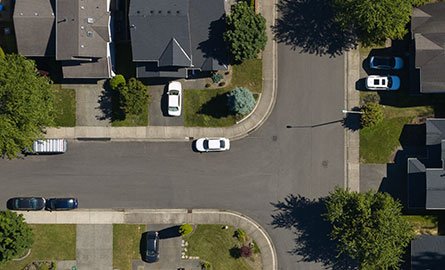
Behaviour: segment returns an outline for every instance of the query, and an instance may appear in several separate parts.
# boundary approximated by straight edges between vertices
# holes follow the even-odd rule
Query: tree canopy
[[[387,38],[392,39],[402,39],[407,32],[406,26],[410,19],[412,7],[412,1],[400,0],[333,0],[333,6],[336,13],[335,18],[344,29],[351,29],[356,33],[358,38],[363,45],[367,46],[383,44]]]
[[[332,224],[331,238],[337,241],[337,248],[340,255],[346,255],[357,261],[359,265],[359,269],[384,269],[397,268],[401,261],[401,257],[413,236],[413,230],[409,223],[401,217],[401,204],[393,199],[389,194],[371,191],[364,193],[351,192],[338,188],[329,195],[326,200],[327,213],[325,218]]]
[[[240,87],[238,87],[233,90],[227,94],[227,99],[229,111],[235,114],[244,115],[248,114],[249,113],[254,109],[256,101],[252,93],[249,89]]]
[[[34,62],[26,59],[22,56],[14,54],[9,54],[4,57],[0,57],[0,150],[3,157],[13,158],[18,156],[24,148],[30,147],[33,141],[43,136],[42,132],[45,127],[53,124],[54,114],[54,95],[51,89],[51,81],[47,78],[39,75]]]
[[[231,11],[226,20],[226,31],[224,34],[224,40],[229,43],[230,52],[234,61],[238,63],[248,59],[255,59],[261,51],[264,50],[267,40],[266,31],[266,19],[260,14],[256,14],[253,8],[249,6],[246,2],[242,1],[232,6]]]
[[[6,262],[18,256],[24,255],[23,253],[29,248],[30,248],[33,242],[33,236],[31,228],[25,222],[23,216],[10,211],[0,211],[0,263]]]

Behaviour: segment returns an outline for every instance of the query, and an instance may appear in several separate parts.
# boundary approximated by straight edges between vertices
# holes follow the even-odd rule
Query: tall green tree
[[[136,115],[142,113],[144,109],[148,106],[148,102],[150,101],[150,95],[148,94],[148,90],[146,86],[140,81],[134,78],[130,78],[126,85],[120,84],[118,88],[121,95],[121,102],[123,110],[127,114],[131,114]]]
[[[329,195],[326,200],[327,213],[326,218],[332,225],[331,238],[337,241],[337,248],[340,255],[346,255],[357,261],[359,265],[359,269],[369,270],[397,268],[401,261],[401,257],[414,235],[413,230],[409,223],[401,217],[401,204],[393,199],[389,194],[371,191],[364,193],[351,192],[338,188]]]
[[[260,14],[256,14],[253,8],[251,8],[244,0],[232,6],[231,11],[226,20],[226,31],[224,34],[224,40],[229,43],[230,52],[234,61],[238,63],[248,59],[255,59],[261,51],[264,50],[267,40],[266,31],[266,19]]]
[[[33,234],[31,229],[25,221],[22,214],[19,215],[14,212],[8,211],[1,211],[0,214],[0,264],[8,261],[18,256],[23,255],[26,250],[32,246],[33,242]]]
[[[47,78],[38,74],[36,67],[34,62],[26,59],[22,56],[14,54],[8,54],[3,58],[0,57],[0,150],[3,157],[13,158],[18,156],[25,147],[29,148],[34,140],[43,136],[42,132],[45,127],[53,124],[54,114],[54,95],[51,89],[51,81]]]
[[[402,39],[407,32],[406,26],[410,19],[412,7],[412,1],[402,0],[333,0],[333,6],[336,13],[335,18],[344,29],[352,30],[356,33],[359,40],[364,46],[378,45],[383,44],[387,38],[392,39]]]

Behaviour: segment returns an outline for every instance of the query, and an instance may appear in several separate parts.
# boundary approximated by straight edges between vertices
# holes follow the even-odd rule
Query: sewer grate
[[[329,167],[328,166],[328,161],[327,160],[323,160],[322,162],[322,166],[325,168]]]
[[[278,138],[275,134],[273,137],[272,135],[272,140],[275,141],[277,141]]]

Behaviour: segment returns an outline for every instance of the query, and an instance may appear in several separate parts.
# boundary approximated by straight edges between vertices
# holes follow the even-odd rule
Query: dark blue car
[[[47,200],[46,205],[46,210],[53,211],[63,211],[70,210],[78,208],[78,202],[77,198],[51,198]]]
[[[144,259],[146,262],[153,263],[158,261],[159,259],[159,233],[154,231],[148,231],[145,235],[145,242]]]
[[[26,211],[34,211],[43,210],[45,207],[45,198],[39,197],[14,197],[16,198],[12,198],[7,201],[7,208],[11,210]]]

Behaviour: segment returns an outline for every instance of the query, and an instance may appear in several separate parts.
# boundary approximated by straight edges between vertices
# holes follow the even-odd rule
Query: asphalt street
[[[274,111],[263,126],[247,138],[232,142],[230,152],[202,154],[193,152],[190,143],[100,142],[70,142],[68,153],[55,156],[31,156],[21,160],[0,160],[1,183],[0,200],[4,209],[7,198],[18,196],[75,196],[79,198],[79,206],[86,208],[211,208],[232,209],[248,215],[264,225],[272,237],[277,249],[280,269],[320,269],[322,265],[311,262],[300,262],[301,258],[289,253],[295,246],[293,230],[275,228],[271,225],[274,208],[272,204],[283,200],[291,194],[314,198],[325,195],[336,186],[344,186],[344,130],[340,122],[344,101],[344,55],[333,58],[298,53],[284,46],[279,46],[278,64],[278,98]],[[295,128],[285,128],[288,124]]]

